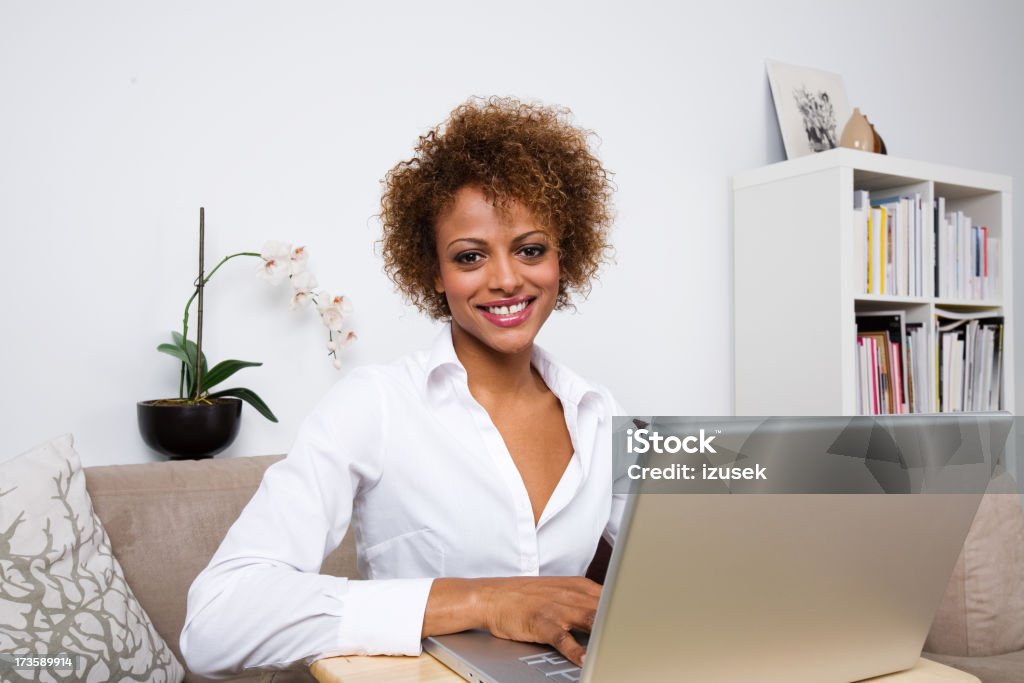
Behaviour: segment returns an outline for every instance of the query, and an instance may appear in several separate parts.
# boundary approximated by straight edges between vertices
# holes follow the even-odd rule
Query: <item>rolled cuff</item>
[[[422,653],[421,638],[426,605],[433,579],[348,580],[342,600],[344,604],[338,634],[340,652],[357,655],[396,655],[417,656]]]

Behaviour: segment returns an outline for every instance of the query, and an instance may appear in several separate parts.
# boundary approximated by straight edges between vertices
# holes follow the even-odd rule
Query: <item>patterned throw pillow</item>
[[[0,654],[0,680],[149,681],[156,683],[179,683],[184,677],[183,668],[160,637],[124,579],[123,571],[112,553],[109,539],[92,507],[78,456],[72,446],[72,437],[67,434],[0,465]],[[15,669],[13,655],[47,656],[55,661]],[[72,658],[73,672],[64,665],[65,656]]]

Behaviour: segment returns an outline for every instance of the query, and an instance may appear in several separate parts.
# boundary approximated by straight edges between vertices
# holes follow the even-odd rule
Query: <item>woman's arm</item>
[[[582,666],[585,649],[571,636],[570,629],[574,628],[589,632],[592,628],[602,587],[585,577],[512,577],[506,578],[459,579],[450,578],[436,579],[431,586],[423,622],[422,636],[439,635],[477,628],[489,630],[495,636],[513,640],[549,644],[571,661]]]
[[[334,388],[304,423],[287,458],[268,469],[257,492],[233,526],[207,568],[196,579],[188,594],[188,614],[179,644],[191,671],[221,677],[249,667],[278,668],[332,654],[419,654],[421,627],[431,579],[360,581],[317,574],[326,555],[341,543],[349,525],[356,490],[373,484],[380,477],[381,395],[377,376],[358,369]]]

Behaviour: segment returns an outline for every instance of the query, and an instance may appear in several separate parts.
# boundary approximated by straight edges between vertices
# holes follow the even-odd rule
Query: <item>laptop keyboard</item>
[[[563,683],[580,681],[582,669],[571,662],[557,652],[552,651],[518,658],[532,669],[546,675],[552,681]]]

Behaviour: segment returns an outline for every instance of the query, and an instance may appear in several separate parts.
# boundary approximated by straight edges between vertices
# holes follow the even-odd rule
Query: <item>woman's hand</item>
[[[582,577],[511,577],[507,578],[459,579],[438,579],[434,581],[428,600],[423,632],[424,636],[451,633],[472,628],[485,628],[498,637],[513,640],[549,644],[575,664],[582,666],[585,650],[569,632],[574,628],[589,632],[592,628],[601,592],[601,585]]]
[[[569,632],[574,628],[588,632],[592,630],[602,586],[584,577],[519,577],[489,580],[485,587],[485,610],[486,628],[495,636],[512,640],[549,644],[575,664],[582,666],[585,650]]]

